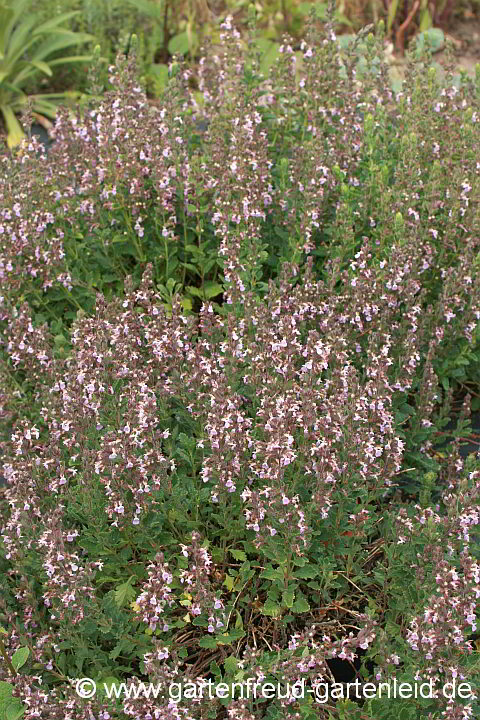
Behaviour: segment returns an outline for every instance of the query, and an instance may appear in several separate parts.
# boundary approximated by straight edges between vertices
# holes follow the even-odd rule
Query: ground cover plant
[[[479,657],[476,644],[479,593],[479,458],[460,458],[460,445],[479,400],[479,122],[480,76],[439,84],[426,47],[411,56],[403,92],[393,97],[382,58],[383,26],[362,33],[341,55],[331,20],[322,35],[313,18],[299,58],[286,37],[266,83],[253,42],[245,52],[230,17],[222,25],[222,51],[205,49],[197,88],[191,88],[189,67],[176,60],[159,107],[150,107],[138,82],[134,49],[110,68],[110,86],[101,100],[79,110],[76,117],[60,109],[48,159],[34,138],[1,158],[0,265],[2,488],[0,492],[0,717],[89,720],[170,718],[307,719],[468,718],[478,716]],[[411,695],[348,694],[335,680],[410,683]],[[230,683],[272,683],[275,691],[242,698]],[[452,442],[437,452],[454,407],[462,404]],[[225,691],[201,696],[202,681]],[[364,59],[361,85],[355,77],[359,51]],[[427,683],[425,697],[415,693],[415,684]]]

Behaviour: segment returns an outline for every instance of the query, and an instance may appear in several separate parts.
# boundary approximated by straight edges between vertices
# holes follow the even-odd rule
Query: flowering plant
[[[480,572],[478,563],[479,459],[459,454],[478,392],[480,293],[478,212],[479,76],[442,85],[412,57],[403,91],[394,98],[380,57],[384,29],[361,37],[366,70],[360,87],[355,77],[356,54],[341,56],[331,22],[322,38],[314,24],[302,45],[302,68],[286,37],[266,88],[254,49],[245,57],[230,17],[222,25],[222,51],[203,56],[198,79],[205,106],[197,106],[184,65],[173,65],[160,109],[149,108],[135,73],[134,55],[110,68],[112,91],[75,118],[59,110],[49,163],[32,137],[20,157],[2,156],[0,230],[3,474],[8,484],[1,492],[0,619],[8,629],[4,658],[27,646],[30,654],[16,676],[0,664],[0,691],[23,703],[24,719],[231,718],[392,720],[396,717],[455,720],[478,715],[479,663],[471,638],[477,631]],[[430,693],[386,697],[375,684],[428,684]],[[231,684],[275,684],[277,695],[238,698]],[[346,679],[376,686],[359,698],[335,686]],[[451,414],[458,418],[456,434],[442,454],[436,452]],[[82,677],[95,681],[97,694],[85,694]],[[153,683],[159,692],[139,690],[139,681]],[[227,693],[200,694],[204,683]],[[210,120],[204,135],[196,129],[200,119]],[[302,696],[286,692],[294,685],[305,688]],[[172,689],[190,683],[181,699]],[[453,682],[468,686],[452,696]]]

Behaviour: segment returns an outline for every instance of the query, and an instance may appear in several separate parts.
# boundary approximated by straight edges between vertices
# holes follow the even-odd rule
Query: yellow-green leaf
[[[387,25],[387,34],[389,34],[391,30],[393,23],[395,19],[398,7],[398,0],[392,0],[388,10]]]
[[[19,145],[25,137],[25,135],[15,114],[10,106],[3,106],[0,108],[4,118],[7,131],[7,146],[11,149]]]
[[[428,8],[425,8],[422,12],[420,18],[419,31],[422,32],[427,30],[432,27],[432,19]]]
[[[227,590],[231,592],[233,590],[235,583],[235,579],[231,576],[227,574],[226,576],[223,584],[227,587]]]
[[[50,77],[53,75],[53,74],[49,65],[45,62],[41,60],[33,60],[29,62],[32,65],[43,72]]]
[[[278,617],[282,614],[282,610],[280,606],[274,602],[269,598],[267,598],[266,602],[265,602],[261,611],[265,615],[271,617]]]

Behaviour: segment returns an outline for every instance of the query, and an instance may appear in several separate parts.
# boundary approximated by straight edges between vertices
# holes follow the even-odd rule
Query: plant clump
[[[480,329],[479,132],[480,75],[439,84],[427,48],[411,56],[402,92],[392,95],[383,59],[383,28],[359,34],[352,48],[341,54],[331,20],[322,35],[313,18],[299,52],[286,36],[267,79],[261,75],[254,42],[243,50],[231,17],[222,24],[221,49],[204,51],[196,92],[189,82],[191,71],[177,57],[159,107],[150,107],[137,78],[134,51],[110,68],[110,90],[73,116],[60,109],[48,158],[30,136],[18,155],[4,151],[0,181],[1,374],[0,405],[4,486],[1,492],[0,717],[57,720],[258,718],[457,719],[478,716],[479,662],[475,644],[480,590],[478,531],[480,458],[461,458],[460,443],[479,404]],[[343,694],[343,680],[412,686],[412,694]],[[461,405],[453,439],[441,453],[442,432],[457,405]],[[239,697],[232,686],[273,685],[275,692]],[[361,83],[355,71],[359,51],[364,59]],[[94,681],[97,693],[85,693],[84,678]]]

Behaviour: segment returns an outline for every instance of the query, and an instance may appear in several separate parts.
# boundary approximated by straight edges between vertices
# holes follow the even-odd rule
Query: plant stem
[[[9,670],[14,677],[18,674],[13,665],[10,659],[7,654],[3,639],[0,635],[0,652],[2,655]]]

